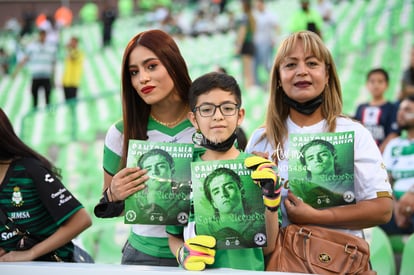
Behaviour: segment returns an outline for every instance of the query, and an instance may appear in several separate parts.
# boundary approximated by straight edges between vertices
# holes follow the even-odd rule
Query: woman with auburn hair
[[[147,171],[138,167],[132,168],[126,168],[129,139],[146,140],[156,142],[166,142],[191,143],[194,128],[187,118],[187,114],[190,110],[188,104],[188,93],[191,82],[187,66],[174,39],[166,33],[160,30],[148,30],[138,34],[129,41],[124,52],[122,64],[122,105],[123,119],[115,123],[109,128],[105,140],[103,165],[104,173],[103,197],[95,208],[95,216],[105,218],[120,216],[124,211],[124,200],[129,196],[146,188],[145,183],[148,179]],[[178,266],[175,257],[169,249],[167,236],[164,225],[150,225],[134,224],[127,242],[123,250],[122,264],[169,266]]]
[[[290,223],[306,225],[310,224],[331,227],[362,237],[362,229],[386,223],[391,218],[392,210],[391,188],[381,154],[369,131],[359,123],[342,115],[342,97],[340,84],[333,58],[326,46],[318,35],[309,31],[300,31],[290,35],[282,42],[275,58],[271,74],[271,86],[270,97],[264,127],[257,129],[253,134],[247,145],[246,152],[253,152],[272,159],[278,166],[280,175],[284,182],[284,188],[282,192],[282,202],[283,228]],[[289,158],[294,152],[290,151],[289,138],[290,134],[304,134],[310,137],[320,133],[339,133],[354,131],[353,145],[354,149],[354,183],[356,203],[352,204],[317,209],[302,201],[287,189],[290,174],[293,167],[289,167]]]

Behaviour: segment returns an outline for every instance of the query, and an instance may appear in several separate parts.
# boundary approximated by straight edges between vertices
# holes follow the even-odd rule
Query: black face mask
[[[323,100],[323,93],[316,97],[315,98],[303,103],[298,102],[290,98],[284,93],[283,96],[283,101],[291,107],[302,114],[309,115],[315,112],[316,109],[322,104]]]
[[[215,143],[207,139],[201,132],[197,131],[193,135],[192,139],[195,144],[199,145],[211,150],[220,152],[224,152],[229,150],[233,145],[237,137],[236,133],[234,132],[228,139],[224,141],[219,143]]]

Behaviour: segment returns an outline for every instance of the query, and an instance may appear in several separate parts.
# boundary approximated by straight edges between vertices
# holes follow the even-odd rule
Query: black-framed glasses
[[[210,117],[214,115],[218,107],[223,116],[231,116],[235,115],[237,111],[240,107],[238,104],[232,103],[226,102],[228,103],[223,103],[219,105],[209,104],[211,103],[205,103],[199,106],[194,108],[193,111],[194,112],[198,110],[200,115],[203,117]]]

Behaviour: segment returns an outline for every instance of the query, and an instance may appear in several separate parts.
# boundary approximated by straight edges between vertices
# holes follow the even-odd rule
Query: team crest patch
[[[22,196],[21,191],[20,193],[20,188],[17,186],[16,185],[13,189],[12,202],[13,205],[17,207],[18,207],[22,206],[24,202]]]

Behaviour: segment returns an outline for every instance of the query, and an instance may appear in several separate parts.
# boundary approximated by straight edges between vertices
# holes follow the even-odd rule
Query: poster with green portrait
[[[261,190],[252,180],[250,175],[251,171],[244,167],[244,159],[237,159],[233,160],[191,162],[191,171],[196,232],[197,235],[210,235],[215,237],[217,242],[217,249],[235,249],[266,246],[265,208],[264,208]]]
[[[126,224],[146,224],[169,225],[183,225],[187,223],[190,205],[191,177],[191,171],[190,164],[192,160],[194,145],[190,144],[155,142],[136,140],[130,140],[128,146],[127,167],[139,167],[147,170],[147,174],[149,178],[145,183],[145,189],[137,192],[128,197],[125,201],[125,211],[124,220]]]
[[[351,204],[356,203],[355,199],[354,184],[354,131],[346,132],[307,134],[291,134],[289,137],[289,148],[288,157],[289,163],[288,178],[289,176],[288,188],[297,196],[310,205],[315,208],[325,208],[334,206]]]

